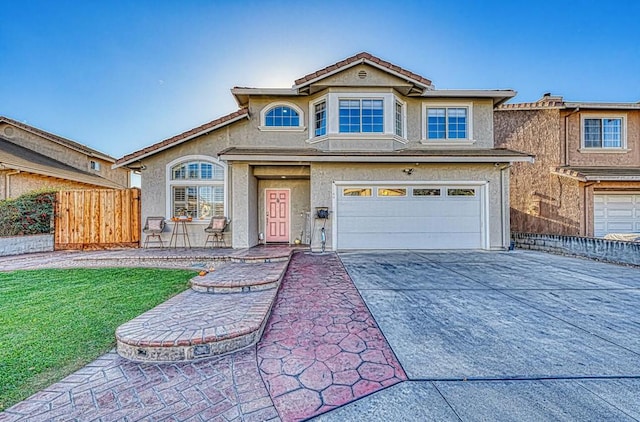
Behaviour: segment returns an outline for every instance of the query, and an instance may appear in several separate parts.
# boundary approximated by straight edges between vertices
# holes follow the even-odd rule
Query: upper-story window
[[[468,139],[468,109],[464,107],[429,107],[427,110],[427,129],[428,139]]]
[[[458,102],[447,103],[431,102],[423,102],[422,127],[422,139],[425,144],[450,143],[460,144],[461,143],[468,144],[474,142],[472,125],[473,103],[469,102],[458,103]]]
[[[382,99],[341,99],[339,102],[339,133],[382,133],[384,130],[384,107]]]
[[[170,217],[185,215],[197,219],[208,219],[214,216],[225,216],[225,188],[224,184],[225,174],[224,166],[215,162],[202,159],[186,159],[185,161],[169,165],[169,181],[168,185],[170,202],[168,205]]]
[[[260,130],[271,131],[300,131],[304,130],[303,123],[303,111],[293,103],[279,102],[277,103],[271,104],[262,109],[260,119],[261,117],[261,123]]]
[[[400,137],[404,137],[404,105],[398,101],[395,101],[394,116],[395,135]]]
[[[624,148],[624,121],[622,117],[611,117],[601,118],[589,117],[583,119],[583,144],[584,148]]]
[[[90,160],[90,169],[96,171],[100,171],[101,167],[100,168],[100,163],[96,161]]]
[[[314,105],[314,136],[321,136],[326,135],[327,131],[326,106],[326,101],[324,100],[319,102]]]
[[[265,118],[265,126],[276,127],[284,127],[299,126],[299,113],[292,108],[287,106],[277,106],[272,108],[266,113]]]

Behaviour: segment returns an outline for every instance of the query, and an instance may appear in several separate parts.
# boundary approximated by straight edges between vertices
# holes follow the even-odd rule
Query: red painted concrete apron
[[[307,253],[299,253],[294,255],[283,281],[270,318],[257,348],[259,370],[281,418],[286,421],[305,419],[327,411],[389,386],[407,379],[406,375],[368,310],[340,261],[335,254],[316,255]]]

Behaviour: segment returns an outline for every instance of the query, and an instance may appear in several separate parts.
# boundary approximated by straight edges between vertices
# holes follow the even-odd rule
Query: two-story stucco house
[[[523,166],[517,163],[511,169],[511,222],[513,231],[522,232],[600,237],[613,233],[640,233],[640,103],[566,102],[562,97],[545,94],[539,101],[531,103],[507,104],[499,106],[494,113],[496,145],[526,151],[535,155],[535,165]]]
[[[125,168],[110,168],[116,162],[114,158],[81,144],[9,118],[0,116],[0,199],[14,198],[37,189],[67,189],[126,188],[130,186],[130,171]]]
[[[232,221],[227,236],[234,248],[246,248],[262,243],[293,243],[297,239],[319,249],[324,227],[327,249],[503,249],[509,244],[509,165],[514,162],[531,162],[528,154],[494,147],[493,108],[516,95],[512,90],[437,90],[430,80],[366,53],[361,53],[297,79],[291,89],[233,87],[232,91],[240,110],[118,159],[115,166],[142,170],[142,215],[170,217],[187,212],[193,219],[188,228],[192,245],[204,244],[204,228],[213,215],[225,215]],[[318,210],[328,210],[328,219],[318,218]]]

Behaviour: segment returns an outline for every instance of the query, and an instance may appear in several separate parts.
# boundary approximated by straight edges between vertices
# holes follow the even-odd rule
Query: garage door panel
[[[336,215],[337,221],[337,249],[472,249],[482,248],[483,235],[482,230],[482,190],[475,185],[476,196],[461,196],[417,197],[411,196],[411,187],[398,185],[407,191],[408,195],[403,197],[355,197],[345,197],[341,195],[342,189],[338,189],[338,195]],[[440,189],[443,193],[447,192],[447,186],[433,186]],[[377,192],[378,186],[372,183],[373,193]]]
[[[594,207],[593,211],[594,219],[594,236],[601,237],[609,233],[633,233],[640,232],[640,194],[596,194],[594,196]]]
[[[339,229],[340,233],[356,233],[365,232],[388,233],[398,232],[407,233],[425,233],[438,232],[442,231],[452,233],[479,232],[480,222],[478,216],[464,217],[417,217],[409,222],[405,219],[400,217],[370,217],[366,218],[354,217],[346,217],[340,216],[339,225]]]
[[[353,233],[349,234],[343,234],[341,239],[339,239],[340,244],[349,245],[361,245],[359,246],[338,246],[343,249],[412,249],[416,250],[423,249],[471,249],[478,248],[477,243],[477,239],[480,233],[431,233],[427,235],[420,233],[392,233],[382,236],[378,233]]]

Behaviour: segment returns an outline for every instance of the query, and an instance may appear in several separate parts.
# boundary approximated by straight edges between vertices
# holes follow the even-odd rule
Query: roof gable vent
[[[365,79],[367,76],[367,72],[364,70],[360,70],[358,73],[358,77],[361,79]]]

